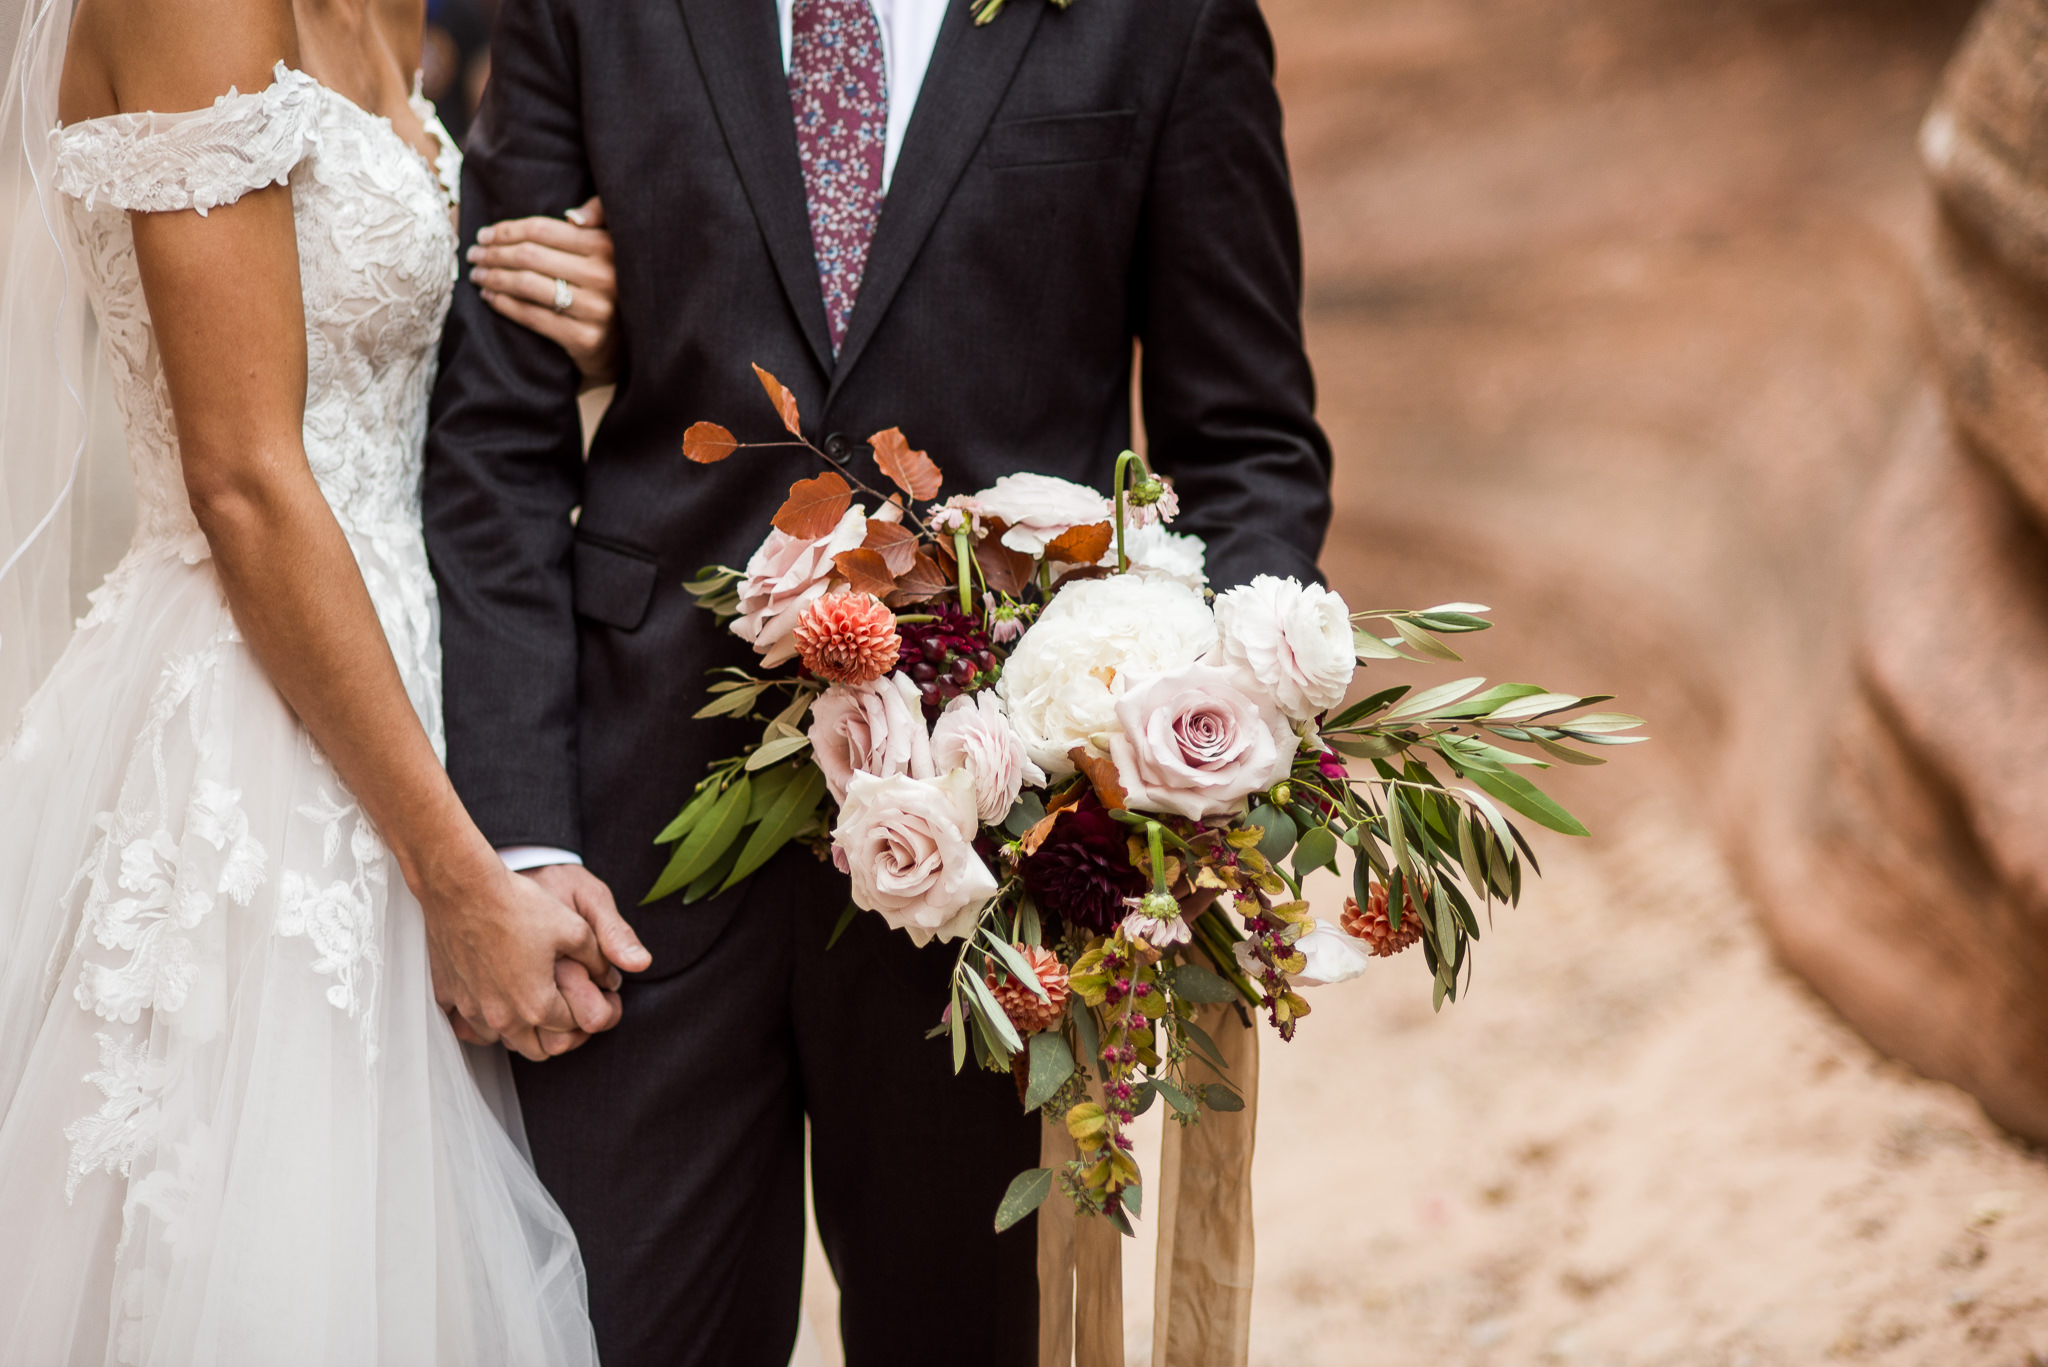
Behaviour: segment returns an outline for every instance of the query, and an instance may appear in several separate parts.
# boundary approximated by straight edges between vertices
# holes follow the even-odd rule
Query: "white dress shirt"
[[[882,35],[889,112],[883,168],[883,189],[886,194],[915,103],[929,65],[948,0],[869,0]],[[578,854],[554,847],[524,845],[502,847],[499,852],[507,866],[515,872],[553,865],[584,863]],[[793,0],[776,0],[784,72],[788,71],[791,62]]]

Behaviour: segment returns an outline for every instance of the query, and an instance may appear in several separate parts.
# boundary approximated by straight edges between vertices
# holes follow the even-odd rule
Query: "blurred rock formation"
[[[1787,959],[1880,1048],[1976,1094],[1997,1121],[2033,1140],[2048,1140],[2048,35],[2045,0],[1991,0],[1967,33],[1922,130],[1921,153],[1940,208],[1924,284],[1942,404],[1908,427],[1878,490],[1860,546],[1855,698],[1833,739],[1828,817],[1813,830],[1818,877],[1777,889],[1771,919]]]

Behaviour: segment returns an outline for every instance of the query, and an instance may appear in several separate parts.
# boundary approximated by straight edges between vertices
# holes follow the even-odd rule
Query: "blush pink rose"
[[[991,691],[955,698],[946,708],[933,729],[931,743],[933,764],[940,774],[963,768],[973,777],[979,819],[985,824],[998,824],[1007,816],[1025,785],[1045,785],[1048,777],[1028,756],[1022,739],[1010,724],[1000,699]]]
[[[809,734],[816,763],[824,774],[834,802],[843,802],[851,778],[859,772],[879,776],[903,774],[925,779],[935,775],[930,735],[924,722],[920,694],[914,682],[900,672],[890,677],[859,685],[834,684],[812,704]]]
[[[1198,662],[1174,671],[1136,679],[1115,705],[1120,729],[1110,737],[1110,751],[1131,809],[1171,813],[1197,820],[1238,811],[1249,794],[1271,787],[1288,774],[1299,739],[1273,700],[1246,693],[1244,676],[1231,667]]]
[[[775,528],[750,559],[739,587],[740,616],[731,623],[731,631],[752,644],[766,666],[773,667],[789,662],[797,653],[792,633],[804,609],[824,595],[835,572],[834,556],[861,546],[867,537],[866,516],[859,504],[850,508],[827,536],[815,539],[795,538]]]
[[[855,774],[850,782],[833,833],[836,860],[850,875],[855,904],[882,915],[892,928],[903,930],[920,946],[935,938],[948,941],[971,933],[978,915],[998,890],[997,882],[972,845],[979,829],[972,777],[962,769],[939,779]]]

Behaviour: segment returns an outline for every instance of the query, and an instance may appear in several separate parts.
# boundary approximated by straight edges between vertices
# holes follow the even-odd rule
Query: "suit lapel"
[[[974,155],[1047,5],[1043,0],[1009,4],[993,23],[980,29],[971,24],[969,0],[953,0],[948,7],[882,210],[826,402],[838,392],[880,323],[970,159]]]
[[[730,153],[784,289],[822,371],[832,373],[833,358],[813,247],[786,77],[782,69],[776,6],[768,0],[679,0],[704,84],[713,104]]]

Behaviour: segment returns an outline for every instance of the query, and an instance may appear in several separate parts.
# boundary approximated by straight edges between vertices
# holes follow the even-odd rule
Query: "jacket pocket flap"
[[[628,632],[640,626],[649,606],[658,574],[658,564],[652,555],[614,542],[600,541],[579,533],[574,543],[572,555],[573,601],[576,613]]]
[[[1122,157],[1128,148],[1136,118],[1135,110],[1115,111],[1014,120],[993,124],[986,139],[988,162],[995,167],[1014,167],[1095,161]]]

